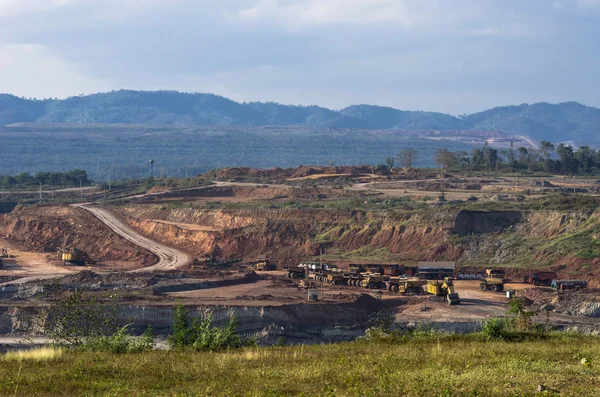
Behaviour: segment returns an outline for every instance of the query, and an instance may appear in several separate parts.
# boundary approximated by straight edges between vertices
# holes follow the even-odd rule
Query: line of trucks
[[[429,262],[415,267],[393,264],[350,264],[347,270],[340,269],[335,265],[318,262],[305,262],[295,266],[285,268],[288,278],[301,280],[301,286],[307,287],[311,284],[307,280],[310,273],[315,281],[332,285],[342,285],[370,289],[387,290],[391,292],[403,294],[419,294],[424,290],[431,295],[443,297],[449,304],[460,304],[460,299],[454,288],[454,264],[449,262]],[[546,271],[529,272],[523,282],[537,286],[548,286],[558,291],[571,290],[579,290],[587,287],[587,282],[583,280],[559,280],[556,272]],[[498,292],[503,292],[508,281],[503,269],[486,269],[485,274],[480,277],[480,287],[481,291]],[[260,271],[276,270],[276,265],[268,260],[264,259],[252,263],[253,268]]]
[[[415,267],[408,272],[400,265],[373,265],[351,264],[347,271],[339,269],[337,266],[318,262],[308,262],[287,268],[287,278],[301,279],[301,286],[310,284],[305,281],[309,274],[313,275],[315,281],[332,285],[341,285],[359,287],[367,289],[387,290],[391,292],[405,294],[419,294],[424,290],[432,296],[439,297],[451,305],[460,304],[459,296],[454,289],[453,278],[448,276],[437,279],[427,279],[419,277]]]

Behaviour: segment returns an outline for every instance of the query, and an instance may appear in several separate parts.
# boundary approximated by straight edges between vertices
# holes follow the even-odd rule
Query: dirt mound
[[[532,310],[545,311],[581,316],[596,317],[600,317],[600,289],[587,289],[580,291],[570,291],[558,292],[548,288],[533,288],[520,291],[520,295],[526,298]]]
[[[94,284],[99,283],[103,281],[103,277],[96,273],[88,270],[85,270],[78,273],[70,275],[65,276],[59,279],[59,284]]]

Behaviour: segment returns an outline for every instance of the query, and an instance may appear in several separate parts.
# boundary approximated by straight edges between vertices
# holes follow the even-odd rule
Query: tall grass
[[[54,360],[59,358],[65,353],[65,349],[61,348],[51,347],[42,347],[29,350],[22,350],[12,351],[8,352],[2,356],[0,356],[2,361],[47,361]]]
[[[515,343],[498,340],[489,341],[480,335],[433,335],[429,337],[407,339],[403,342],[358,342],[327,345],[260,348],[245,348],[219,352],[199,352],[192,349],[147,352],[127,355],[77,350],[61,356],[53,361],[3,361],[0,367],[0,395],[51,395],[238,396],[536,396],[541,395],[596,396],[600,382],[600,338],[563,335]],[[551,391],[537,394],[539,384]],[[17,394],[14,385],[18,378],[19,385]]]

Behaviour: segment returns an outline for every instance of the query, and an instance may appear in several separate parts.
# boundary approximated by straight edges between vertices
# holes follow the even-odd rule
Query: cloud
[[[93,79],[83,74],[77,65],[59,58],[49,49],[43,46],[32,44],[14,44],[0,43],[0,86],[4,92],[27,97],[62,97],[107,90],[115,87],[109,80]]]
[[[121,88],[144,89],[175,89],[223,94],[239,100],[271,100],[297,104],[320,104],[335,107],[364,102],[414,109],[427,109],[463,113],[489,106],[537,100],[577,100],[600,105],[594,94],[600,87],[597,65],[600,59],[593,42],[600,30],[593,20],[600,0],[462,0],[458,1],[438,0],[0,0],[0,91],[29,96],[62,96]]]
[[[258,0],[253,5],[228,14],[229,18],[245,21],[270,21],[285,26],[321,26],[343,24],[361,25],[382,24],[408,29],[412,29],[423,26],[441,24],[472,17],[480,9],[476,2],[469,0],[463,1],[461,5],[452,4],[450,8],[447,2],[436,0],[289,0]]]

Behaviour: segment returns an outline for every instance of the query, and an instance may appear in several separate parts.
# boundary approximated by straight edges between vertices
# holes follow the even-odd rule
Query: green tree
[[[558,155],[560,159],[561,167],[562,172],[566,174],[575,174],[579,167],[578,162],[574,154],[573,148],[569,146],[566,146],[562,143],[557,146],[556,150]]]
[[[395,160],[393,157],[389,156],[390,157],[386,157],[385,162],[387,166],[390,171],[392,170],[394,166]]]
[[[418,153],[415,149],[411,148],[407,148],[401,151],[400,150],[398,157],[400,165],[404,168],[411,168],[418,157]]]
[[[581,146],[575,154],[575,158],[577,161],[580,173],[586,174],[590,173],[594,164],[594,159],[596,154],[595,151],[588,146]]]
[[[443,149],[438,149],[436,152],[436,163],[442,166],[445,171],[446,171],[457,163],[456,154],[445,148]]]
[[[529,152],[527,148],[523,147],[519,147],[518,149],[519,155],[519,162],[523,163],[527,163],[529,160]]]
[[[544,160],[548,160],[555,147],[554,146],[551,142],[547,141],[542,141],[540,144],[540,150],[542,151]]]
[[[532,325],[532,317],[538,314],[534,311],[530,311],[526,309],[525,299],[516,297],[509,300],[509,307],[507,313],[511,318],[515,331],[520,332],[526,331],[530,329]]]

